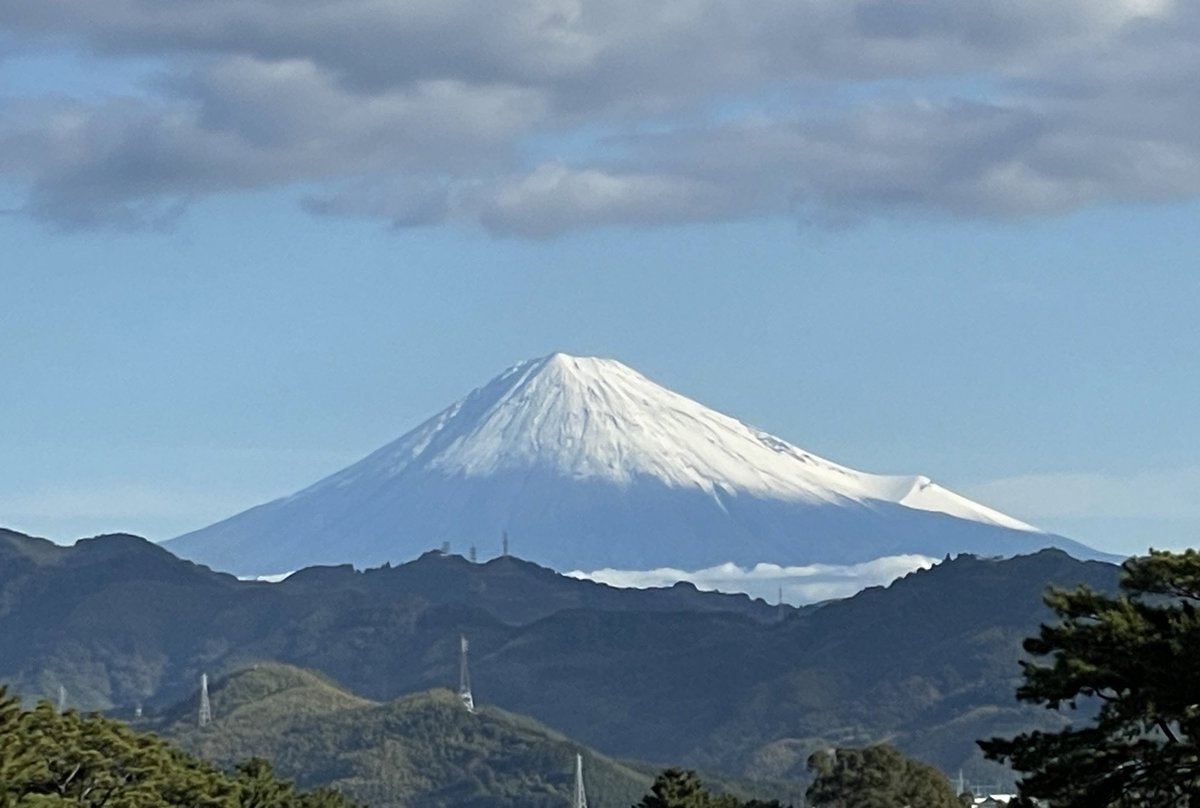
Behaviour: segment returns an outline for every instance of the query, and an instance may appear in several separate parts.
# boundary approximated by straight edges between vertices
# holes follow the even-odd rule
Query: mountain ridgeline
[[[361,568],[411,558],[449,539],[456,547],[477,546],[490,553],[507,531],[522,556],[562,571],[669,567],[694,570],[731,561],[740,565],[852,564],[892,555],[915,554],[933,557],[962,552],[1011,555],[1056,546],[1084,559],[1103,555],[1065,537],[1051,535],[944,488],[923,476],[870,474],[839,465],[664,388],[615,360],[555,355],[518,364],[400,438],[353,465],[290,496],[262,505],[166,543],[174,553],[240,575],[276,574],[315,564],[353,563]]]
[[[845,600],[797,610],[681,586],[657,590],[621,590],[564,576],[512,557],[475,565],[460,557],[428,554],[408,564],[359,572],[347,567],[308,569],[278,584],[240,580],[176,558],[162,548],[131,536],[99,537],[67,548],[11,532],[0,532],[0,678],[28,697],[55,697],[62,686],[71,705],[132,716],[140,704],[150,716],[193,698],[202,671],[216,680],[272,661],[318,670],[350,691],[325,700],[339,712],[360,710],[457,683],[459,634],[471,637],[473,688],[480,705],[530,717],[603,755],[692,765],[737,776],[787,779],[803,774],[807,753],[824,746],[886,739],[945,770],[996,775],[976,754],[974,739],[1057,722],[1055,714],[1020,706],[1013,699],[1021,641],[1049,616],[1040,598],[1048,583],[1114,589],[1119,568],[1050,551],[1004,560],[962,556]]]

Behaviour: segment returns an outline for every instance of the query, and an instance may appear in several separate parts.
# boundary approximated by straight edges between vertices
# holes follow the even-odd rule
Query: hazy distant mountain
[[[823,744],[888,739],[947,770],[983,770],[973,740],[1057,721],[1057,714],[1016,704],[1021,640],[1052,616],[1040,600],[1049,582],[1114,590],[1118,571],[1112,564],[1078,561],[1056,550],[1004,560],[961,557],[845,600],[803,609],[769,607],[744,597],[704,594],[684,586],[649,592],[610,589],[509,558],[479,564],[434,553],[401,567],[355,572],[346,567],[308,569],[279,584],[241,581],[174,558],[162,548],[129,536],[97,538],[68,549],[0,530],[0,681],[12,682],[21,694],[54,698],[62,684],[73,707],[114,709],[129,716],[140,702],[151,712],[194,692],[201,671],[215,678],[270,659],[320,670],[367,699],[384,700],[457,682],[458,635],[471,638],[473,685],[478,703],[526,714],[606,754],[663,762],[680,761],[728,772],[777,777],[801,773],[807,753]]]
[[[522,556],[559,569],[646,569],[662,566],[696,569],[722,563],[849,564],[902,553],[938,557],[962,551],[1004,556],[1055,545],[1081,557],[1097,557],[1095,552],[962,497],[921,476],[872,475],[835,464],[659,386],[617,361],[558,354],[518,364],[406,435],[346,469],[296,493],[167,542],[173,552],[237,574],[271,574],[313,564],[352,563],[361,567],[408,559],[448,541],[460,553],[474,544],[493,556],[506,532]]]

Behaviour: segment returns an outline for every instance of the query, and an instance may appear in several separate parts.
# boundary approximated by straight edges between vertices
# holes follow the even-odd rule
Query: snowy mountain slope
[[[665,565],[694,568],[722,563],[853,563],[904,552],[940,556],[947,552],[1016,553],[1054,544],[1084,557],[1095,553],[939,487],[926,477],[873,475],[838,465],[659,386],[615,360],[557,354],[516,365],[406,435],[351,466],[291,496],[263,505],[167,543],[172,552],[242,574],[270,573],[314,563],[376,564],[410,557],[448,540],[459,553],[476,544],[486,557],[497,551],[502,531],[510,534],[517,554],[563,569],[610,567],[637,569]]]

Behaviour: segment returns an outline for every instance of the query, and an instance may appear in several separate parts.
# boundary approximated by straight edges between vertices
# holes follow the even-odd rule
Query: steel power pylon
[[[473,713],[475,708],[473,696],[471,691],[468,664],[468,642],[465,635],[460,635],[460,673],[459,696],[468,712]]]
[[[208,690],[208,681],[206,673],[202,673],[200,685],[200,697],[198,717],[198,723],[199,727],[204,727],[211,723],[212,719],[211,705]]]
[[[587,801],[584,786],[582,756],[576,753],[575,780],[575,785],[573,801],[573,808],[587,808]]]

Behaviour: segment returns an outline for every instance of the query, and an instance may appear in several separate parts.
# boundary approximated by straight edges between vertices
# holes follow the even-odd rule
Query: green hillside
[[[224,767],[254,756],[268,759],[282,776],[295,780],[300,787],[330,785],[355,800],[381,808],[395,806],[503,808],[507,806],[559,807],[570,803],[576,752],[583,753],[590,804],[599,808],[627,808],[646,792],[653,776],[581,747],[531,719],[485,705],[471,715],[450,690],[433,690],[382,703],[361,699],[315,673],[280,664],[263,664],[228,677],[210,690],[214,722],[203,728],[197,726],[194,700],[169,715],[160,731],[186,749]]]

